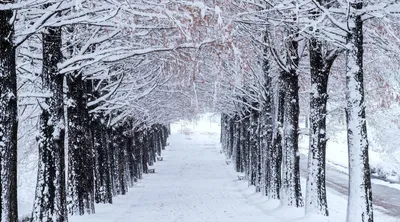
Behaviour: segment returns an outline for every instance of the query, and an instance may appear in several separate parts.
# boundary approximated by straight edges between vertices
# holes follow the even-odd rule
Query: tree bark
[[[40,118],[40,134],[37,139],[39,144],[39,159],[37,183],[35,196],[34,207],[32,215],[32,221],[59,222],[67,221],[65,183],[65,165],[64,142],[65,133],[64,120],[63,85],[63,76],[58,73],[57,64],[61,62],[62,56],[61,49],[62,45],[61,34],[61,28],[47,27],[42,35],[43,43],[43,58],[42,81],[44,91],[52,94],[52,96],[46,98],[41,105],[42,111]]]
[[[148,172],[149,154],[148,139],[149,134],[148,130],[145,130],[142,136],[142,157],[143,155],[142,161],[143,171],[146,175]]]
[[[247,164],[248,160],[247,155],[246,149],[247,151],[246,145],[247,147],[246,136],[247,131],[246,126],[246,124],[244,120],[239,120],[240,118],[240,116],[238,116],[238,120],[237,120],[240,124],[239,123],[240,131],[240,151],[241,171],[243,174],[244,172],[247,178]]]
[[[67,109],[68,132],[69,134],[68,141],[68,212],[72,215],[78,215],[91,214],[95,212],[94,204],[95,200],[94,195],[94,153],[92,141],[92,136],[89,127],[89,114],[87,104],[87,99],[86,84],[81,74],[72,73],[67,76],[68,94],[69,103]]]
[[[373,222],[372,194],[370,172],[368,152],[368,142],[366,120],[364,96],[363,69],[363,21],[360,11],[363,7],[363,1],[352,1],[350,4],[351,10],[349,14],[349,19],[350,31],[347,37],[347,56],[346,93],[347,105],[346,112],[349,162],[349,192],[347,212],[347,222],[359,221],[368,222]]]
[[[326,157],[326,122],[328,93],[327,91],[330,69],[337,55],[337,53],[333,51],[324,56],[322,52],[322,44],[319,40],[312,38],[309,43],[311,75],[310,111],[310,128],[309,130],[310,138],[308,160],[308,168],[306,194],[306,198],[305,209],[306,213],[315,213],[328,216],[328,209],[326,197],[325,173]]]
[[[249,183],[256,186],[258,181],[257,182],[258,176],[257,178],[258,170],[258,164],[259,152],[258,154],[259,147],[258,149],[259,141],[259,135],[258,128],[259,114],[257,110],[251,110],[250,113],[250,119],[249,117],[250,125],[250,129],[249,146],[250,154],[249,152],[250,158],[249,156],[250,164],[250,176]],[[256,107],[259,105],[255,103],[251,104]],[[258,186],[258,190],[259,192],[259,188]]]
[[[127,149],[127,166],[129,170],[129,176],[128,185],[130,188],[134,186],[135,179],[136,175],[136,171],[135,166],[136,168],[135,156],[134,141],[133,136],[133,132],[129,129],[128,129],[126,145],[127,146],[126,151]]]
[[[117,126],[114,134],[116,149],[116,154],[117,156],[115,164],[117,165],[117,170],[116,174],[118,174],[117,178],[118,182],[117,190],[117,194],[121,195],[125,195],[127,191],[126,170],[126,137],[124,134],[124,127],[122,126]]]
[[[264,80],[264,90],[265,88],[264,96],[264,100],[261,107],[262,111],[261,112],[261,134],[260,132],[261,139],[262,159],[263,157],[262,166],[264,171],[263,176],[264,186],[263,191],[265,195],[269,196],[270,176],[271,163],[273,162],[271,159],[273,155],[267,155],[272,152],[273,124],[273,115],[272,111],[274,106],[273,101],[273,94],[272,79],[270,71],[270,67],[268,59],[268,49],[269,48],[265,47],[264,52],[263,66]],[[267,42],[266,38],[264,42]],[[264,37],[267,38],[267,35]]]
[[[235,133],[234,140],[234,152],[233,152],[235,164],[235,168],[237,172],[243,172],[243,161],[242,163],[243,154],[242,154],[240,146],[241,142],[240,137],[241,139],[241,132],[240,130],[241,126],[241,122],[239,122],[239,118],[236,114],[233,119],[230,121],[233,121],[234,126],[233,129]]]
[[[298,42],[295,40],[291,40],[288,47],[287,64],[288,71],[281,71],[284,89],[286,93],[285,98],[284,121],[284,145],[282,157],[282,177],[281,200],[284,205],[299,207],[303,206],[300,181],[300,167],[299,165],[300,157],[298,149],[299,117],[299,97],[298,92],[299,88],[298,81],[298,75],[297,71],[299,63],[298,48]]]
[[[281,172],[282,158],[283,146],[282,148],[283,130],[284,108],[285,93],[282,87],[282,81],[280,81],[277,92],[277,100],[274,113],[274,119],[275,124],[273,127],[273,132],[272,143],[270,148],[267,153],[268,163],[267,182],[267,186],[269,198],[276,199],[280,199],[281,195],[280,193],[281,187]]]
[[[142,131],[135,130],[134,135],[134,142],[135,156],[134,154],[135,160],[135,180],[142,179],[143,168],[143,164],[142,143]]]
[[[0,199],[0,220],[10,222],[18,222],[17,193],[17,134],[18,124],[17,101],[17,79],[16,72],[15,49],[13,41],[14,33],[13,10],[0,10],[0,188],[1,192]],[[12,1],[7,1],[7,3],[15,3]]]
[[[94,148],[96,153],[95,158],[95,170],[96,174],[95,179],[95,203],[112,203],[111,180],[110,166],[109,161],[109,144],[108,146],[109,141],[106,128],[99,120],[91,121],[92,134],[94,135]]]

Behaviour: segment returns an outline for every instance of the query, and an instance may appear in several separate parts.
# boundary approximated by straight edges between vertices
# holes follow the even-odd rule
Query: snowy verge
[[[387,184],[396,183],[400,184],[400,175],[397,173],[400,172],[400,165],[398,161],[395,157],[396,155],[392,153],[388,153],[384,152],[379,148],[378,149],[376,143],[372,140],[369,152],[369,157],[371,170],[373,178],[382,180]],[[348,174],[348,162],[347,139],[346,133],[347,132],[343,131],[335,134],[334,139],[328,140],[327,144],[327,148],[326,155],[327,163],[334,167],[338,170],[344,173]],[[299,149],[301,154],[308,156],[309,142],[309,137],[306,135],[301,135],[299,139]],[[400,156],[400,153],[397,154]]]
[[[299,208],[283,206],[281,205],[279,200],[274,200],[267,197],[256,191],[254,186],[248,186],[248,181],[242,181],[238,180],[235,182],[236,190],[241,193],[243,197],[247,199],[249,204],[258,208],[267,214],[275,217],[277,221],[290,222],[333,222],[346,221],[347,201],[347,197],[328,187],[327,190],[327,197],[329,212],[329,216],[327,217],[315,214],[305,214],[305,210],[304,207]],[[388,216],[382,213],[385,209],[378,209],[381,211],[374,211],[374,218],[376,222],[399,222],[400,219]],[[233,170],[231,166],[227,166],[227,170],[232,178],[235,178],[237,173]],[[301,177],[302,191],[305,191],[306,181],[305,177]]]

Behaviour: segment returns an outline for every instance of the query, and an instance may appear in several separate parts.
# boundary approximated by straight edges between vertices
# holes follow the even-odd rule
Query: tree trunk
[[[108,130],[109,140],[108,147],[109,153],[108,151],[109,158],[110,176],[111,186],[111,190],[112,196],[116,196],[117,195],[118,183],[119,182],[118,178],[118,174],[116,173],[118,170],[118,165],[116,164],[118,161],[116,153],[117,153],[114,135],[115,132],[113,128],[109,126]]]
[[[116,152],[117,157],[116,160],[118,160],[114,163],[117,165],[117,170],[116,174],[118,174],[117,178],[118,182],[117,190],[117,194],[121,195],[125,195],[127,191],[127,183],[125,174],[126,172],[126,145],[125,140],[126,142],[126,138],[124,135],[124,127],[122,126],[118,126],[115,131],[114,138],[115,138]]]
[[[143,155],[142,161],[143,171],[146,175],[148,172],[149,154],[148,139],[149,134],[148,130],[145,130],[142,138],[142,157]]]
[[[109,141],[106,128],[99,120],[91,121],[92,134],[94,135],[94,148],[96,153],[95,158],[95,166],[96,172],[95,179],[95,199],[96,203],[112,203],[111,182],[111,177],[109,161],[109,152],[108,145]]]
[[[240,120],[239,121],[240,117],[239,115],[237,120],[239,124],[240,132],[239,139],[240,137],[240,151],[239,149],[240,154],[241,168],[240,170],[241,172],[246,174],[247,177],[246,171],[247,165],[247,160],[246,143],[247,145],[246,138],[246,125],[244,119]]]
[[[285,98],[284,121],[284,145],[282,157],[282,177],[281,200],[284,205],[299,207],[303,206],[300,182],[300,167],[299,165],[300,157],[298,149],[299,117],[299,97],[298,92],[299,88],[298,81],[298,75],[297,71],[299,63],[298,48],[298,42],[292,39],[289,43],[287,61],[289,71],[281,71],[284,89],[286,93]]]
[[[140,131],[136,131],[135,129],[134,136],[134,148],[135,152],[134,156],[135,160],[135,180],[142,179],[143,168],[143,164],[142,145],[142,132]]]
[[[162,132],[160,124],[159,126],[158,124],[155,136],[155,142],[157,146],[157,156],[161,156],[162,154],[162,145],[163,147],[162,142],[163,144],[162,139]]]
[[[237,116],[231,117],[228,123],[228,144],[226,153],[227,157],[227,158],[231,159],[234,151],[234,147],[235,133],[235,123],[236,119],[234,118]]]
[[[264,52],[263,68],[264,78],[264,89],[266,90],[264,93],[264,100],[261,107],[262,111],[261,112],[262,117],[260,122],[262,127],[260,135],[261,135],[261,147],[263,154],[263,162],[262,166],[264,171],[263,177],[264,185],[263,192],[265,192],[265,195],[269,196],[268,190],[270,190],[269,186],[271,186],[270,182],[271,164],[273,161],[271,160],[272,156],[267,154],[272,152],[272,148],[273,140],[272,142],[273,134],[273,115],[272,111],[274,106],[273,101],[273,94],[272,79],[270,71],[270,67],[268,59],[268,49],[269,48],[265,47]],[[264,37],[267,38],[267,36]]]
[[[61,49],[62,45],[61,34],[61,28],[47,27],[42,35],[43,43],[43,58],[42,81],[44,91],[52,94],[52,96],[46,98],[44,102],[41,106],[42,110],[40,117],[40,133],[38,137],[39,149],[39,154],[38,177],[35,196],[34,207],[32,215],[32,221],[59,222],[67,221],[65,183],[65,164],[64,141],[65,134],[64,119],[63,92],[63,76],[58,73],[57,64],[61,62],[62,56]]]
[[[258,149],[259,151],[258,145],[259,137],[258,128],[259,114],[257,110],[251,110],[250,115],[249,122],[250,120],[250,131],[249,146],[250,154],[249,152],[250,158],[249,156],[250,164],[250,176],[249,183],[252,185],[258,185],[257,182],[258,176],[257,178],[258,170],[258,160],[259,156]],[[256,107],[259,105],[255,103],[251,104]],[[259,192],[259,188],[258,186],[258,190]]]
[[[346,112],[348,144],[349,166],[349,192],[347,214],[347,222],[359,221],[368,222],[373,222],[372,194],[370,173],[368,151],[368,142],[366,120],[364,97],[363,68],[363,21],[359,11],[363,8],[363,1],[352,1],[350,4],[351,10],[349,16],[350,32],[347,37],[347,44],[348,48],[347,53],[346,93],[347,105]]]
[[[0,10],[0,170],[1,174],[0,183],[0,188],[1,192],[0,199],[0,205],[1,209],[0,214],[0,220],[3,222],[18,222],[17,194],[17,134],[18,124],[17,101],[17,81],[16,72],[15,49],[13,43],[14,34],[13,11],[11,10]],[[14,3],[14,0],[5,2],[8,3]]]
[[[89,116],[87,104],[87,100],[86,85],[81,74],[72,73],[67,77],[68,93],[68,99],[70,102],[67,107],[68,125],[68,131],[69,135],[68,140],[68,212],[72,215],[78,215],[91,214],[95,212],[94,205],[94,156],[93,145],[91,144],[92,136],[89,127]]]
[[[326,120],[327,110],[326,108],[328,96],[327,89],[330,66],[334,61],[326,61],[322,53],[322,43],[318,40],[314,38],[310,40],[309,47],[310,56],[311,78],[310,108],[310,138],[308,160],[308,168],[306,194],[306,200],[305,207],[306,213],[316,213],[328,216],[328,210],[326,196],[325,175],[326,153]]]
[[[136,168],[135,153],[133,137],[133,133],[130,129],[128,134],[127,132],[127,139],[126,143],[127,149],[127,166],[129,170],[129,181],[128,185],[130,188],[134,186],[135,179],[136,175]]]
[[[243,126],[243,138],[242,136],[243,142],[243,162],[244,162],[243,166],[246,179],[250,180],[251,176],[251,161],[250,157],[251,157],[250,151],[251,153],[250,146],[250,122],[249,113],[246,113],[244,114],[246,117],[242,119],[241,123]]]
[[[241,142],[240,137],[241,139],[241,132],[240,130],[241,126],[241,122],[239,122],[239,118],[236,114],[235,117],[231,120],[234,122],[234,126],[233,129],[235,133],[234,142],[234,152],[235,168],[237,172],[243,172],[243,165],[242,161],[243,155],[241,151],[241,145],[240,147]]]
[[[281,181],[281,175],[282,153],[283,124],[284,114],[284,105],[285,93],[281,87],[282,83],[280,80],[277,92],[277,100],[275,108],[275,124],[273,127],[273,132],[272,143],[269,150],[267,152],[268,163],[267,167],[267,183],[266,181],[268,191],[267,192],[269,198],[276,199],[280,199]]]

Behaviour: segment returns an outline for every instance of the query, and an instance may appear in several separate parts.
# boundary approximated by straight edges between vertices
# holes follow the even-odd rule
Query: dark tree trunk
[[[234,117],[233,117],[229,119],[227,123],[227,133],[226,131],[227,137],[227,141],[226,142],[227,144],[224,150],[225,152],[226,157],[230,159],[230,157],[231,159],[235,148],[234,149],[235,132],[235,128],[234,130],[235,125],[234,121]]]
[[[155,141],[157,145],[157,155],[160,156],[161,156],[162,152],[162,133],[160,125],[159,127],[158,125],[155,137]]]
[[[92,137],[92,147],[94,154],[94,162],[95,198],[95,203],[112,203],[112,192],[111,173],[109,155],[109,141],[110,143],[109,133],[106,125],[105,124],[105,119],[103,113],[90,113],[89,116],[89,129],[91,133]],[[100,97],[101,93],[97,90],[95,90],[94,86],[100,84],[100,80],[86,80],[86,89],[87,101],[88,103],[94,101]],[[90,110],[94,110],[97,106],[92,106]],[[90,51],[94,51],[94,46],[92,46]]]
[[[116,196],[117,195],[118,179],[118,174],[115,173],[118,171],[117,164],[116,164],[118,160],[117,161],[116,154],[116,144],[113,142],[115,141],[114,134],[115,133],[113,128],[109,126],[108,130],[108,134],[109,138],[108,147],[109,153],[108,151],[109,158],[110,176],[111,186],[111,190],[112,196]]]
[[[163,125],[162,128],[162,142],[163,140],[162,146],[162,150],[165,150],[165,148],[167,145],[168,130],[166,126]]]
[[[135,180],[142,179],[143,168],[143,164],[142,145],[143,147],[142,140],[142,132],[140,131],[135,131],[134,134],[134,143],[135,155],[134,153],[135,161]]]
[[[121,195],[125,195],[127,191],[126,170],[126,138],[124,135],[124,127],[122,126],[118,126],[115,131],[114,135],[116,148],[117,162],[115,163],[117,166],[117,170],[116,174],[118,174],[117,178],[118,182],[117,190],[117,194]]]
[[[234,127],[233,129],[235,133],[234,141],[234,145],[235,167],[237,172],[239,172],[243,173],[243,163],[242,161],[243,155],[240,148],[241,142],[240,137],[241,139],[241,134],[240,127],[241,129],[241,124],[239,121],[239,117],[240,116],[236,115],[235,116],[232,120],[234,123]]]
[[[127,151],[127,166],[129,170],[129,181],[128,185],[129,187],[133,187],[135,181],[136,173],[137,169],[136,168],[135,153],[133,137],[133,134],[131,130],[130,129],[128,134],[127,132],[127,139],[126,143]]]
[[[149,154],[148,138],[149,134],[147,130],[145,130],[142,138],[142,161],[143,171],[146,175],[148,172]]]
[[[44,91],[53,95],[46,98],[44,102],[41,106],[42,110],[40,117],[40,133],[38,137],[39,149],[39,154],[38,177],[35,196],[34,207],[32,215],[32,221],[59,222],[67,221],[65,183],[65,164],[64,141],[65,134],[64,119],[63,88],[63,76],[59,74],[57,66],[61,61],[62,57],[61,49],[62,45],[61,34],[61,28],[47,27],[42,35],[43,43],[43,58],[42,81]]]
[[[267,192],[270,198],[275,199],[280,199],[281,181],[281,175],[282,153],[283,126],[284,112],[284,108],[285,92],[281,86],[282,84],[280,80],[277,95],[277,103],[275,107],[275,124],[273,128],[273,134],[272,143],[270,148],[267,152],[268,163],[267,174],[267,183],[266,181],[268,191]]]
[[[351,1],[349,16],[350,31],[347,37],[347,47],[348,45],[347,55],[346,95],[347,103],[346,113],[349,161],[349,195],[347,213],[347,222],[359,221],[368,222],[373,222],[373,217],[372,194],[371,183],[368,150],[368,142],[366,120],[364,96],[363,69],[363,21],[362,16],[359,12],[363,9],[363,1]]]
[[[249,164],[250,170],[250,177],[249,181],[251,185],[260,185],[258,184],[257,184],[258,176],[257,178],[258,170],[258,164],[259,152],[258,154],[259,148],[259,135],[258,128],[259,114],[257,110],[251,110],[250,113],[250,119],[249,117],[250,126],[249,133],[250,131],[249,144],[249,154],[250,166]],[[254,103],[252,105],[256,107],[259,105]],[[258,186],[258,191],[260,191]]]
[[[68,135],[68,212],[72,215],[78,215],[91,214],[95,212],[94,205],[94,153],[91,132],[89,128],[89,114],[87,104],[87,99],[86,84],[81,74],[72,73],[67,76],[68,94],[68,99],[70,102],[67,108]]]
[[[240,151],[239,149],[240,154],[241,168],[241,172],[246,174],[247,177],[247,175],[246,170],[247,172],[247,164],[248,160],[247,155],[247,147],[246,149],[247,144],[246,139],[246,135],[247,131],[245,122],[244,120],[240,120],[240,125],[239,123],[240,130]],[[239,122],[239,117],[240,119],[239,115],[237,121]]]
[[[310,109],[310,139],[308,161],[308,168],[306,198],[306,213],[316,213],[328,216],[328,209],[326,197],[325,172],[326,156],[326,119],[327,111],[326,107],[328,98],[327,88],[330,69],[334,61],[337,56],[337,52],[332,51],[325,57],[322,52],[322,44],[319,40],[312,38],[309,44],[311,74],[311,78]]]
[[[226,124],[227,119],[227,115],[223,113],[221,113],[221,144],[222,150],[225,149],[226,145],[227,131],[226,127],[227,123]]]
[[[257,156],[256,175],[256,191],[259,192],[263,192],[262,189],[263,189],[265,180],[264,175],[263,164],[264,166],[263,159],[263,151],[261,147],[261,134],[260,136],[261,125],[260,116],[258,117],[257,126]]]
[[[269,48],[265,47],[264,52],[263,68],[264,78],[264,86],[265,92],[264,97],[265,99],[261,107],[262,111],[261,112],[262,117],[261,122],[262,129],[261,136],[261,147],[263,154],[263,162],[264,178],[263,178],[265,186],[264,191],[267,196],[269,196],[270,185],[271,162],[273,164],[272,155],[267,155],[272,152],[272,148],[273,140],[272,142],[273,134],[273,110],[272,112],[274,106],[273,101],[273,94],[272,79],[270,71],[270,67],[268,59],[268,49]],[[264,37],[267,38],[267,36]],[[267,42],[267,40],[264,41]]]
[[[227,141],[228,145],[225,153],[226,154],[228,158],[232,158],[234,147],[235,132],[234,131],[235,123],[235,119],[233,118],[231,118],[228,123],[228,142]]]
[[[120,177],[119,170],[119,166],[120,168],[119,161],[119,156],[120,158],[119,151],[119,146],[118,141],[117,130],[116,128],[112,128],[111,133],[112,137],[111,156],[111,164],[112,184],[112,190],[113,196],[116,196],[120,194],[120,182],[119,175]]]
[[[0,217],[0,221],[14,222],[18,222],[17,193],[17,134],[18,124],[17,101],[17,81],[16,72],[15,49],[13,41],[14,35],[14,24],[12,20],[14,11],[10,10],[0,10],[0,170],[1,174],[0,183],[0,188],[1,192],[0,199],[0,208],[1,206]],[[12,1],[7,1],[7,3],[15,3]]]
[[[96,203],[112,203],[111,180],[109,153],[109,141],[106,128],[99,120],[91,121],[91,126],[92,132],[94,136],[94,148],[96,153],[95,158],[96,163],[95,169],[96,169],[95,199]]]
[[[244,169],[246,176],[246,180],[247,178],[250,182],[251,176],[251,156],[250,151],[251,153],[250,140],[250,132],[251,134],[250,127],[250,114],[247,112],[244,113],[245,118],[243,120],[242,118],[243,130],[243,139],[244,147],[243,158],[245,163],[244,165]]]
[[[299,167],[300,156],[298,152],[299,114],[299,100],[298,89],[299,91],[298,75],[297,71],[299,63],[298,48],[298,42],[292,39],[289,43],[287,59],[287,65],[288,71],[281,71],[284,89],[286,93],[285,98],[284,123],[284,144],[282,158],[282,183],[281,200],[284,205],[299,207],[303,206],[303,201],[301,192],[300,177],[300,165]]]

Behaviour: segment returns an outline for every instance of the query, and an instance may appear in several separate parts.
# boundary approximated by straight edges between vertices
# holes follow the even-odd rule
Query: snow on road
[[[164,161],[156,163],[156,174],[149,174],[125,196],[115,198],[114,205],[97,205],[96,214],[82,217],[72,217],[70,221],[98,222],[102,221],[129,222],[133,221],[142,222],[221,222],[225,221],[234,222],[252,221],[250,222],[281,221],[273,217],[267,215],[259,209],[249,204],[235,186],[235,179],[228,172],[223,155],[218,152],[217,144],[209,142],[211,137],[215,137],[211,141],[215,141],[216,134],[198,134],[194,136],[177,133],[170,137],[170,145],[163,153]]]
[[[266,222],[287,222],[291,221],[304,222],[336,222],[345,221],[347,198],[339,192],[328,187],[328,203],[331,217],[323,217],[315,215],[304,216],[304,208],[297,209],[279,206],[279,201],[269,200],[259,193],[255,193],[253,187],[248,187],[247,181],[238,181],[236,175],[231,165],[226,165],[224,155],[220,153],[219,130],[217,123],[203,120],[196,125],[190,124],[179,124],[173,125],[173,132],[169,139],[170,144],[163,153],[164,160],[155,164],[156,173],[144,175],[144,179],[137,183],[134,188],[130,189],[127,195],[115,197],[113,205],[105,204],[96,205],[96,214],[70,218],[69,222]],[[400,220],[377,212],[375,212],[375,221],[396,222]],[[302,185],[304,190],[305,181],[303,177]]]

